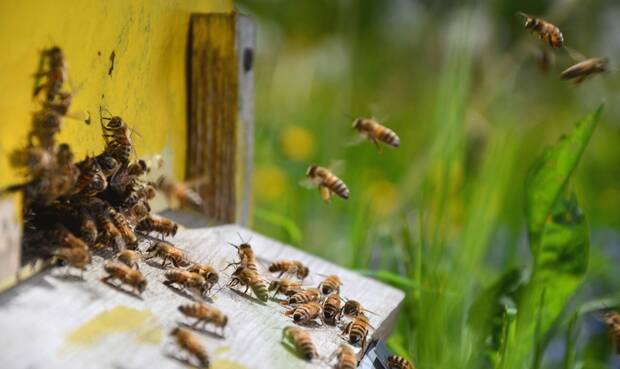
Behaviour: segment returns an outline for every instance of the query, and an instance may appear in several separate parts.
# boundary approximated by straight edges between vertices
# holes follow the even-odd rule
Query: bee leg
[[[167,260],[167,256],[164,256],[163,260],[162,261],[161,266],[164,267]]]
[[[373,138],[372,140],[375,145],[377,148],[380,154],[381,152],[382,154],[382,148],[380,144],[377,139]]]
[[[282,270],[278,276],[278,278],[281,278],[285,272],[283,271]]]
[[[247,294],[248,289],[249,291],[249,287],[247,284],[245,287],[244,294]]]

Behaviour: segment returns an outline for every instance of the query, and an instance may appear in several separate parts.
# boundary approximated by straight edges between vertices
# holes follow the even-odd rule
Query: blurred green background
[[[608,56],[614,69],[620,59],[620,2],[613,0],[500,1],[332,0],[238,0],[239,11],[253,15],[259,25],[256,71],[256,134],[254,191],[255,205],[254,227],[260,232],[352,268],[374,275],[409,292],[399,328],[390,341],[392,349],[417,361],[419,368],[480,367],[490,364],[475,359],[478,345],[465,328],[468,309],[480,289],[494,282],[506,270],[530,265],[524,210],[524,181],[529,165],[562,134],[571,132],[576,121],[606,101],[604,113],[572,181],[591,228],[590,267],[585,281],[565,313],[589,301],[607,297],[613,307],[620,282],[617,273],[620,256],[620,76],[614,70],[577,86],[559,79],[559,73],[574,62],[564,50],[551,50],[525,29],[517,11],[540,15],[561,27],[567,45],[587,56]],[[587,368],[619,367],[602,323],[592,314],[584,314],[570,332],[570,324],[560,324],[554,337],[545,348],[542,367]],[[352,198],[324,204],[317,192],[299,186],[308,164],[328,165],[341,159],[345,166],[338,174],[349,186]],[[355,116],[374,116],[401,135],[401,147],[380,152],[369,142],[350,146],[355,136],[350,124]],[[546,74],[537,66],[542,50],[552,51],[554,62]],[[578,337],[574,348],[565,337],[565,331]],[[437,314],[431,314],[430,301],[437,301]],[[450,315],[448,321],[432,322]]]

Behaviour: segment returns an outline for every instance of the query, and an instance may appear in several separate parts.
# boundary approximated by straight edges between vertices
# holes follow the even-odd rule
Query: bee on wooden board
[[[199,194],[191,188],[191,185],[204,182],[204,180],[185,182],[180,182],[168,177],[161,175],[157,181],[157,187],[165,196],[171,209],[187,208],[199,211],[203,211],[205,205],[203,200]]]
[[[400,138],[394,131],[382,125],[375,118],[364,118],[360,117],[355,119],[352,126],[360,135],[374,143],[379,151],[382,152],[381,142],[393,147],[400,147]]]
[[[340,316],[355,317],[363,313],[363,312],[367,312],[372,314],[376,314],[364,308],[363,307],[358,301],[354,300],[347,300],[340,311]]]
[[[43,51],[42,54],[43,63],[47,69],[34,74],[37,81],[33,94],[35,98],[41,91],[46,90],[46,99],[51,102],[59,93],[66,79],[66,65],[65,56],[61,48],[57,46],[55,46]],[[45,82],[41,84],[38,83],[41,77],[45,77]]]
[[[125,249],[125,244],[121,233],[112,220],[108,216],[106,211],[100,207],[98,207],[98,211],[95,216],[95,218],[101,232],[99,236],[98,243],[107,247],[110,241],[113,247],[118,251]]]
[[[160,234],[163,236],[173,236],[177,234],[178,228],[177,224],[171,220],[163,217],[155,217],[150,215],[145,218],[136,226],[136,230],[146,232],[146,233],[155,232]]]
[[[314,288],[310,288],[306,290],[301,290],[294,294],[290,296],[288,300],[280,303],[286,305],[297,305],[320,300],[321,294],[318,289]]]
[[[251,288],[253,292],[260,301],[266,302],[268,299],[268,290],[266,285],[257,272],[248,268],[241,266],[239,266],[232,275],[231,281],[228,283],[229,287],[233,287],[237,285],[241,285],[245,286],[244,295]]]
[[[236,245],[230,242],[229,244],[237,249],[238,254],[239,258],[239,262],[230,263],[227,267],[232,265],[237,266],[241,266],[252,270],[258,272],[258,265],[254,251],[249,243],[242,240],[242,244]],[[240,239],[242,237],[239,235]]]
[[[607,324],[609,330],[609,334],[612,339],[614,346],[616,355],[620,355],[620,314],[615,311],[610,311],[606,313],[602,316],[603,322]]]
[[[309,268],[298,261],[294,260],[277,260],[272,262],[268,269],[271,273],[279,272],[278,278],[282,277],[285,273],[297,276],[302,282],[309,274]]]
[[[186,267],[190,265],[189,259],[184,251],[167,242],[157,241],[147,249],[147,255],[144,260],[148,260],[155,257],[158,257],[162,259],[162,263],[161,266],[164,267],[169,259],[175,267]]]
[[[207,283],[206,292],[209,292],[213,286],[217,284],[219,280],[219,275],[215,268],[209,265],[197,263],[193,263],[187,270],[191,272],[196,273],[200,275],[205,279]]]
[[[353,369],[357,368],[357,358],[353,350],[349,345],[345,344],[341,344],[337,349],[332,356],[336,356],[337,362],[333,369]]]
[[[284,313],[285,316],[292,316],[294,322],[298,324],[305,324],[310,322],[314,320],[320,316],[321,310],[321,305],[315,301],[310,302],[293,307],[285,312]]]
[[[61,247],[54,252],[53,256],[56,260],[60,260],[67,264],[67,268],[71,267],[80,269],[80,275],[82,276],[83,272],[91,261],[91,253],[87,248],[83,248],[79,247],[75,248]]]
[[[317,165],[312,165],[307,169],[306,176],[312,185],[317,186],[322,197],[325,202],[330,202],[332,192],[344,199],[348,199],[350,195],[349,189],[346,185],[340,178],[333,174],[331,170]]]
[[[118,212],[111,207],[108,208],[108,213],[112,221],[119,231],[124,240],[126,244],[132,247],[136,246],[138,242],[137,238],[124,215]]]
[[[195,318],[196,320],[192,325],[192,327],[196,327],[200,324],[204,325],[211,324],[221,329],[223,335],[223,331],[226,326],[229,318],[219,310],[203,303],[196,303],[179,306],[178,310],[184,315],[191,318]]]
[[[88,248],[85,242],[81,239],[77,237],[71,232],[63,227],[61,227],[56,229],[51,232],[51,236],[54,241],[58,246],[62,248],[77,249],[86,249]]]
[[[287,344],[292,345],[297,353],[304,359],[310,361],[316,358],[319,356],[316,348],[309,333],[300,327],[288,326],[283,329],[282,334],[282,341]]]
[[[301,283],[290,280],[285,278],[280,279],[271,281],[268,288],[269,291],[274,291],[274,297],[279,293],[289,297],[292,296],[301,290]]]
[[[338,318],[340,314],[341,304],[341,297],[334,293],[330,295],[323,301],[322,310],[322,319],[326,324],[330,325],[335,326]]]
[[[564,41],[563,36],[559,28],[551,23],[540,18],[534,17],[522,12],[516,13],[524,18],[525,18],[525,28],[538,35],[538,37],[546,43],[553,48],[562,48],[564,45]]]
[[[321,281],[318,287],[323,295],[329,295],[333,293],[340,293],[340,286],[342,285],[342,281],[340,279],[337,275],[327,275],[323,281]]]
[[[102,280],[105,283],[110,283],[111,280],[116,280],[131,287],[133,292],[139,295],[146,289],[147,281],[139,270],[131,268],[124,263],[113,261],[107,261],[104,265],[104,269],[107,274]]]
[[[362,313],[357,315],[353,320],[346,325],[343,331],[343,336],[348,336],[348,342],[354,345],[359,343],[363,349],[365,348],[368,331],[372,327],[369,323],[368,317]]]
[[[209,368],[209,357],[206,351],[202,345],[198,337],[188,330],[183,328],[177,327],[169,334],[175,338],[178,346],[185,351],[191,355],[198,363],[201,368]],[[191,360],[187,359],[185,360],[191,364]]]
[[[117,253],[116,255],[116,259],[126,265],[130,267],[130,268],[139,269],[139,263],[138,263],[141,258],[141,256],[136,251],[127,249],[128,250],[123,250]]]
[[[568,68],[561,73],[561,79],[566,80],[572,80],[575,84],[579,84],[588,78],[594,75],[604,73],[609,71],[609,60],[606,58],[591,58],[580,62]]]
[[[400,356],[394,355],[387,357],[387,365],[389,369],[414,369],[414,368],[413,364],[406,359]]]
[[[164,275],[166,279],[163,283],[167,286],[176,285],[183,289],[187,288],[191,290],[196,291],[201,295],[203,295],[206,289],[207,285],[205,278],[200,275],[196,273],[181,269],[171,269],[166,271]]]

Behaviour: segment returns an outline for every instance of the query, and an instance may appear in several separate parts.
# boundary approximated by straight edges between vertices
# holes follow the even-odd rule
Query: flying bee
[[[268,268],[269,272],[280,272],[277,278],[279,278],[286,273],[294,275],[298,278],[303,281],[309,274],[309,269],[299,261],[291,260],[275,260]]]
[[[414,368],[413,364],[406,359],[400,356],[394,355],[387,357],[387,365],[389,369],[414,369]]]
[[[139,269],[139,265],[138,263],[141,258],[139,254],[135,251],[126,249],[128,250],[123,250],[116,254],[116,259],[126,265],[130,267],[130,268]]]
[[[112,221],[119,231],[125,242],[129,245],[133,247],[138,244],[138,239],[130,227],[126,218],[120,213],[115,210],[111,207],[108,208],[108,213]]]
[[[318,287],[323,295],[329,295],[333,293],[340,293],[340,287],[342,283],[340,279],[337,275],[328,275],[318,286]]]
[[[282,334],[282,341],[288,344],[293,346],[298,354],[304,359],[310,361],[318,357],[318,353],[309,333],[300,327],[288,326],[283,329]]]
[[[201,368],[209,368],[209,357],[206,351],[200,342],[199,338],[192,333],[186,329],[177,327],[169,334],[176,339],[178,346],[187,352],[195,358],[198,362]]]
[[[368,312],[369,313],[374,314],[373,312],[366,309],[357,301],[353,300],[347,300],[340,311],[340,316],[345,315],[343,316],[352,317],[356,317],[364,312]]]
[[[285,278],[281,278],[283,279],[275,280],[271,281],[268,288],[269,291],[274,291],[274,297],[279,293],[289,297],[293,295],[301,290],[301,282],[295,282]]]
[[[35,137],[38,141],[38,145],[45,149],[50,150],[55,146],[55,135],[60,132],[61,124],[61,119],[59,115],[47,110],[43,110],[33,114],[33,130],[29,133],[28,140],[30,145],[34,144],[33,140]]]
[[[336,325],[340,313],[341,305],[341,301],[340,297],[336,294],[331,294],[323,301],[322,312],[324,322],[330,325]]]
[[[178,310],[187,317],[195,318],[197,320],[191,325],[195,328],[200,322],[203,326],[210,323],[219,328],[223,331],[226,326],[229,318],[219,310],[203,303],[197,303],[195,304],[191,304],[179,306]]]
[[[394,131],[382,125],[373,118],[360,118],[355,119],[352,126],[360,135],[374,143],[380,152],[382,151],[382,147],[380,145],[380,141],[392,147],[400,147],[400,138]]]
[[[289,297],[288,301],[281,302],[281,304],[286,305],[295,305],[302,304],[315,301],[318,301],[321,296],[321,294],[318,289],[314,288],[310,288],[306,290],[301,290]]]
[[[154,217],[150,215],[145,218],[137,225],[136,230],[141,231],[148,233],[153,232],[159,233],[163,236],[173,236],[177,234],[178,228],[177,224],[171,220],[163,217]]]
[[[91,256],[90,252],[87,248],[83,248],[79,247],[75,248],[61,247],[54,252],[53,255],[57,260],[61,260],[67,264],[67,267],[71,267],[80,269],[81,275],[91,261]]]
[[[102,280],[105,283],[110,283],[110,280],[117,280],[132,287],[132,291],[136,294],[141,294],[145,289],[147,284],[146,280],[140,271],[132,268],[123,263],[114,261],[107,261],[104,265],[104,269],[107,274]]]
[[[163,283],[167,286],[176,285],[184,289],[186,288],[191,290],[196,291],[202,295],[206,289],[207,285],[205,278],[198,274],[181,269],[169,269],[164,275],[166,279]]]
[[[195,181],[186,183],[177,181],[162,175],[157,179],[157,187],[165,196],[171,209],[185,208],[189,208],[200,212],[204,210],[204,202],[200,195],[190,187]],[[205,180],[199,180],[196,184],[203,182]]]
[[[615,347],[615,351],[617,355],[620,355],[620,314],[614,311],[609,311],[603,315],[602,320],[607,324],[609,331],[611,337]]]
[[[321,306],[317,301],[313,301],[294,307],[290,309],[283,314],[286,316],[292,316],[294,322],[300,324],[305,324],[318,318],[319,318],[321,311]]]
[[[354,345],[359,343],[363,349],[365,347],[366,341],[369,329],[373,327],[369,323],[368,317],[362,313],[357,315],[353,320],[346,325],[343,331],[343,335],[348,337],[348,342]]]
[[[538,37],[546,43],[553,48],[562,48],[564,45],[563,35],[558,27],[540,18],[536,18],[522,12],[518,12],[517,14],[525,18],[525,28],[538,35]]]
[[[53,101],[55,97],[59,94],[66,78],[66,66],[64,53],[60,47],[55,46],[42,52],[42,57],[47,67],[47,70],[36,73],[34,78],[37,78],[37,83],[34,90],[33,96],[36,97],[42,90],[46,89],[46,99],[49,101]],[[41,76],[47,78],[43,84],[38,84],[38,80]]]
[[[596,74],[604,73],[609,71],[609,60],[606,58],[591,58],[580,62],[568,68],[561,73],[561,79],[566,80],[573,80],[576,85],[582,82],[586,79]]]
[[[334,354],[337,358],[337,362],[333,369],[353,369],[357,368],[357,359],[355,354],[353,350],[349,345],[345,344],[341,344],[335,352]]]
[[[350,194],[349,190],[343,181],[332,173],[328,168],[315,165],[311,165],[306,172],[306,176],[314,186],[318,186],[320,194],[325,202],[329,202],[331,197],[332,192],[344,199],[348,199]]]
[[[247,242],[242,241],[241,245],[237,245],[230,243],[229,244],[237,249],[238,254],[240,262],[236,262],[230,263],[227,267],[231,265],[238,266],[242,266],[246,268],[250,269],[254,271],[258,271],[258,265],[255,254],[250,244]]]
[[[199,274],[207,281],[207,286],[206,290],[207,292],[211,290],[213,286],[217,284],[219,280],[219,275],[216,270],[212,266],[204,264],[194,263],[186,270]]]
[[[228,283],[229,287],[233,287],[237,285],[242,285],[246,287],[243,293],[245,294],[251,288],[253,292],[260,301],[266,302],[268,299],[268,292],[267,287],[257,272],[243,266],[239,266],[232,275],[231,281]]]
[[[188,258],[184,251],[180,249],[169,243],[159,241],[161,242],[155,242],[152,246],[147,249],[147,256],[144,260],[148,260],[155,257],[158,257],[162,259],[162,263],[161,266],[164,267],[169,259],[175,267],[185,267],[191,265]]]

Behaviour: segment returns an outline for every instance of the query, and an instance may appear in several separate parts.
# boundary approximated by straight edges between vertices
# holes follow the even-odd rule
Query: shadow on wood
[[[137,295],[133,292],[125,289],[121,286],[116,285],[108,281],[104,281],[103,279],[99,280],[103,283],[116,290],[139,300],[143,300],[143,296]]]
[[[257,304],[266,306],[265,305],[267,304],[265,302],[247,293],[244,293],[238,290],[231,287],[229,287],[229,291],[230,290],[241,297],[250,301]]]
[[[215,332],[206,328],[207,327],[202,327],[200,328],[196,325],[189,324],[185,322],[178,322],[178,324],[195,332],[217,339],[225,339],[225,337],[223,334]]]

